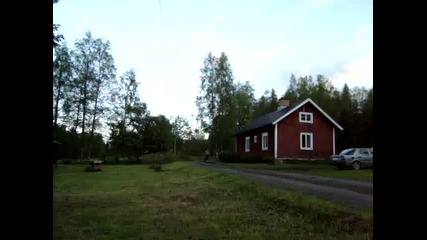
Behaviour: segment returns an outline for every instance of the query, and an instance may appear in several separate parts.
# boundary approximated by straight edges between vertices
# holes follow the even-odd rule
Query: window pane
[[[302,135],[302,148],[305,148],[306,146],[306,135]]]
[[[307,148],[311,148],[311,135],[306,135],[306,139],[307,143],[306,142]]]
[[[307,121],[311,121],[311,115],[306,115],[306,119]]]

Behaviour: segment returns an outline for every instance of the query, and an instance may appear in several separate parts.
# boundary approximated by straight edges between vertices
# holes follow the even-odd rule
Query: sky
[[[199,94],[200,74],[204,59],[210,51],[217,57],[223,51],[228,56],[236,83],[249,81],[255,90],[255,95],[258,99],[266,90],[274,88],[279,96],[284,94],[289,84],[290,74],[294,73],[296,77],[321,74],[325,76],[339,89],[346,83],[351,87],[362,87],[371,88],[373,84],[373,0],[365,0],[202,0],[61,0],[53,6],[53,22],[60,25],[58,33],[63,34],[68,46],[72,48],[75,41],[84,37],[86,32],[90,31],[93,37],[110,41],[118,77],[131,68],[135,69],[142,101],[146,103],[152,115],[183,116],[195,127],[197,111],[195,100]]]

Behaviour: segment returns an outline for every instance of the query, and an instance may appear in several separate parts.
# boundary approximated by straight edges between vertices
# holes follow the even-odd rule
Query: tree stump
[[[100,160],[93,160],[91,163],[92,172],[93,171],[101,171],[102,167],[102,161]]]

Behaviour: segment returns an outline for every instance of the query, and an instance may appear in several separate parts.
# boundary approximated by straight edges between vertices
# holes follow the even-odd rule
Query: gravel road
[[[373,209],[373,186],[372,182],[368,182],[327,177],[315,176],[303,174],[271,170],[251,169],[247,169],[236,167],[224,166],[198,161],[197,165],[245,177],[272,185],[291,189],[307,193],[326,199],[331,200],[358,207]]]

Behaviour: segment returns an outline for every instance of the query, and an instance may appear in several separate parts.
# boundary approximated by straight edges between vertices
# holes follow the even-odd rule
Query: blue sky
[[[94,37],[100,37],[111,42],[112,50],[119,76],[131,68],[135,69],[140,86],[140,95],[153,115],[163,114],[168,117],[179,115],[186,117],[194,124],[191,115],[198,115],[194,102],[199,93],[200,73],[204,58],[211,50],[216,56],[223,52],[228,55],[236,82],[250,81],[256,91],[256,97],[260,97],[265,90],[274,88],[279,96],[285,93],[292,72],[297,76],[322,74],[329,78],[336,87],[340,88],[346,83],[351,87],[373,87],[373,2],[368,0],[257,0],[250,1],[234,0],[159,0],[139,0],[60,0],[53,8],[53,22],[61,25],[59,30],[71,48],[75,40],[83,37],[86,31],[91,31]]]

